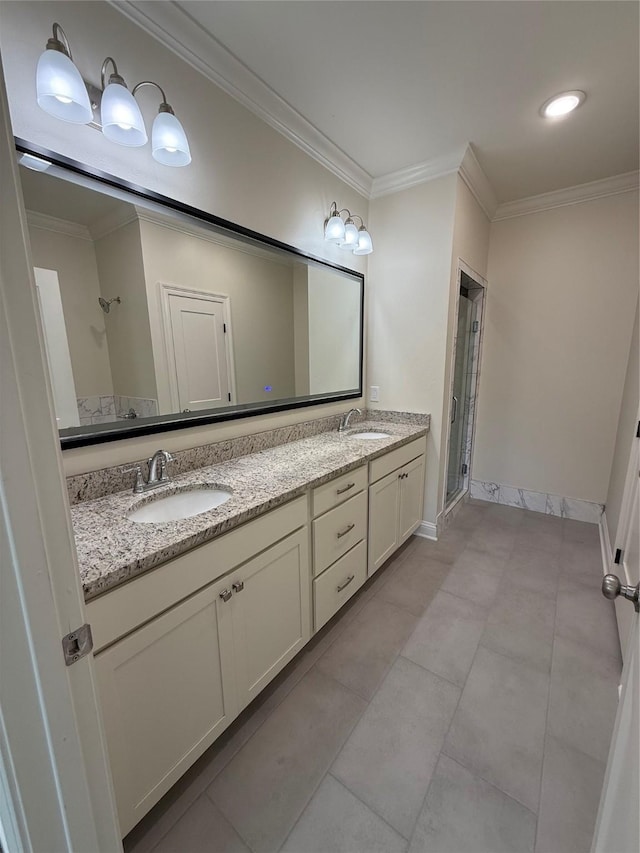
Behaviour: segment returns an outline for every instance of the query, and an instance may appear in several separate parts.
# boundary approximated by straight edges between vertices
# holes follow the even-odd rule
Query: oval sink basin
[[[232,491],[224,488],[207,487],[198,489],[188,489],[150,501],[134,509],[128,513],[129,520],[138,523],[159,523],[186,519],[205,512],[217,507],[226,502],[232,495]]]
[[[391,437],[389,433],[387,433],[380,431],[364,431],[362,432],[355,432],[349,433],[349,437],[360,439],[371,440],[387,438]]]

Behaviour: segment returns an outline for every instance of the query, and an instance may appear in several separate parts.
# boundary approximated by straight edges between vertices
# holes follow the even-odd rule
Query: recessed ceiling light
[[[544,118],[555,118],[563,116],[574,110],[584,102],[586,95],[583,91],[577,90],[564,92],[554,96],[546,101],[542,106],[540,111]]]

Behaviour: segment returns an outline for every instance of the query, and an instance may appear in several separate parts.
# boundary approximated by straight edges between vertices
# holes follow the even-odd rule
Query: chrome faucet
[[[170,478],[167,474],[167,464],[175,459],[168,451],[160,449],[148,460],[149,473],[146,483],[140,465],[136,465],[130,468],[124,469],[122,473],[135,472],[136,476],[133,487],[133,492],[136,494],[143,493],[170,482]]]
[[[358,408],[353,408],[343,415],[342,415],[338,429],[339,432],[343,432],[348,428],[351,417],[355,414],[362,415],[362,411]]]

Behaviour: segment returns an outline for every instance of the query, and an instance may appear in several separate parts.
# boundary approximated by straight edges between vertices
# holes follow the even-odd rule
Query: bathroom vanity
[[[185,520],[153,524],[133,522],[128,516],[142,498],[122,491],[71,507],[87,601],[87,618],[92,627],[98,684],[122,834],[126,834],[310,639],[418,527],[422,519],[427,418],[422,424],[379,422],[361,424],[342,436],[335,430],[185,473],[157,491],[156,499],[174,490],[214,483],[229,488],[233,496],[220,507]],[[363,430],[374,431],[374,439],[356,438]]]

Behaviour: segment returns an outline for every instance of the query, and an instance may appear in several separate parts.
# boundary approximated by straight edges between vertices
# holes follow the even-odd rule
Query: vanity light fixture
[[[352,250],[354,255],[369,255],[373,250],[372,238],[367,230],[361,217],[356,214],[352,214],[347,208],[339,210],[335,201],[331,205],[329,214],[324,223],[324,232],[325,240],[335,244],[344,249]],[[354,217],[361,222],[359,229],[353,220]],[[347,219],[342,218],[343,213],[347,213]]]
[[[68,40],[61,25],[53,23],[53,34],[38,62],[36,77],[37,102],[42,109],[55,117],[71,123],[86,124],[101,130],[109,140],[126,147],[140,147],[147,143],[148,137],[141,111],[135,97],[137,91],[144,86],[155,86],[161,93],[162,101],[152,127],[152,155],[157,162],[171,166],[184,166],[191,162],[190,149],[185,131],[168,102],[162,88],[154,81],[143,81],[129,90],[112,57],[107,57],[102,64],[101,75],[102,91],[85,82],[73,61]],[[93,111],[100,108],[100,122],[94,121]],[[109,66],[113,69],[107,78]]]
[[[586,94],[582,91],[578,90],[573,90],[558,94],[547,100],[542,106],[540,111],[543,117],[548,118],[557,118],[566,115],[574,110],[583,103],[586,98]]]

